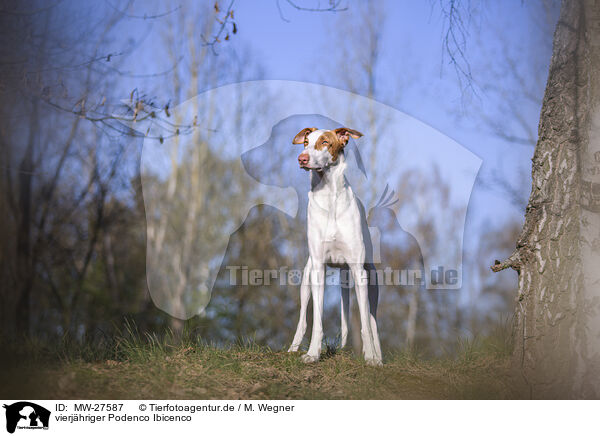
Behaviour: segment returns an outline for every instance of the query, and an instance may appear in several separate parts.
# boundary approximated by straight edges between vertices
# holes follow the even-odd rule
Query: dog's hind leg
[[[311,259],[309,258],[304,269],[300,292],[300,316],[295,335],[292,343],[287,352],[296,352],[298,349],[303,339],[307,326],[306,316],[308,303],[310,298],[311,292],[310,281]]]
[[[364,268],[362,263],[351,265],[354,280],[357,299],[361,320],[361,336],[363,344],[363,354],[367,364],[378,366],[382,364],[381,358],[378,354],[374,342],[374,337],[371,326],[374,321],[371,314],[369,300],[367,281],[367,272]],[[378,335],[374,335],[378,340]]]
[[[373,264],[369,264],[365,266],[368,274],[369,274],[368,291],[368,295],[370,315],[371,332],[373,340],[376,361],[382,362],[382,355],[376,320],[376,315],[378,306],[379,294],[379,286],[378,279],[376,274],[370,274],[376,270]],[[370,281],[372,276],[375,282]]]
[[[349,300],[350,284],[349,267],[342,267],[340,270],[341,303],[341,339],[340,348],[344,348],[347,343],[348,330],[349,312]]]
[[[378,365],[382,363],[382,357],[380,341],[378,335],[378,331],[376,321],[376,315],[371,308],[373,307],[370,303],[371,314],[370,312],[370,320],[371,332],[373,341],[375,356],[375,363]]]

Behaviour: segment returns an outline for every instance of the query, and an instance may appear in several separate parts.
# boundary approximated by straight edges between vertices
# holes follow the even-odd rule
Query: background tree
[[[589,398],[598,396],[598,296],[597,239],[600,228],[598,201],[598,145],[597,103],[600,99],[598,70],[600,65],[600,8],[594,1],[563,1],[554,37],[552,60],[541,113],[538,139],[532,165],[532,189],[525,215],[525,224],[517,243],[517,249],[508,259],[493,266],[495,272],[510,266],[519,272],[519,292],[516,316],[514,361],[528,385],[532,397]]]

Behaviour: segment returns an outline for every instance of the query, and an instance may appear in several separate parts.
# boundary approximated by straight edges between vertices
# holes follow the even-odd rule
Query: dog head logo
[[[459,289],[462,285],[462,253],[464,226],[468,202],[482,160],[445,135],[400,111],[362,96],[320,85],[285,81],[256,81],[229,85],[207,91],[171,110],[171,120],[196,126],[187,135],[169,134],[167,125],[156,122],[142,133],[151,139],[144,140],[141,163],[142,189],[147,222],[146,268],[148,288],[155,305],[171,315],[185,320],[203,312],[208,303],[232,235],[240,228],[253,208],[260,205],[269,206],[301,221],[305,219],[308,188],[306,173],[297,167],[336,165],[342,152],[349,166],[344,174],[368,215],[378,212],[394,219],[397,227],[415,239],[423,258],[425,288],[431,289]],[[435,271],[453,271],[453,281],[436,280]],[[396,192],[408,180],[408,193],[399,202]],[[290,142],[299,142],[307,147],[307,152],[290,147]],[[424,186],[445,186],[449,189],[426,190]],[[434,239],[426,230],[436,228]]]
[[[9,433],[14,433],[16,429],[48,429],[50,416],[51,412],[43,407],[31,402],[21,401],[23,402],[17,402],[10,405],[4,405],[6,417],[6,428]]]

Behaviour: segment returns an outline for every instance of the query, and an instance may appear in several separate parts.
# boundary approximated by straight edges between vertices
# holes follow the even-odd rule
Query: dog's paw
[[[301,358],[301,360],[305,363],[314,363],[318,361],[319,360],[319,356],[316,356],[308,354],[304,354]]]

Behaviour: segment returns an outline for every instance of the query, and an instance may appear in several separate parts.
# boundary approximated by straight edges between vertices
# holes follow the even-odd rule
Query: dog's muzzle
[[[309,155],[305,153],[301,153],[298,157],[298,161],[300,166],[302,167],[306,167],[308,165],[309,161]]]

